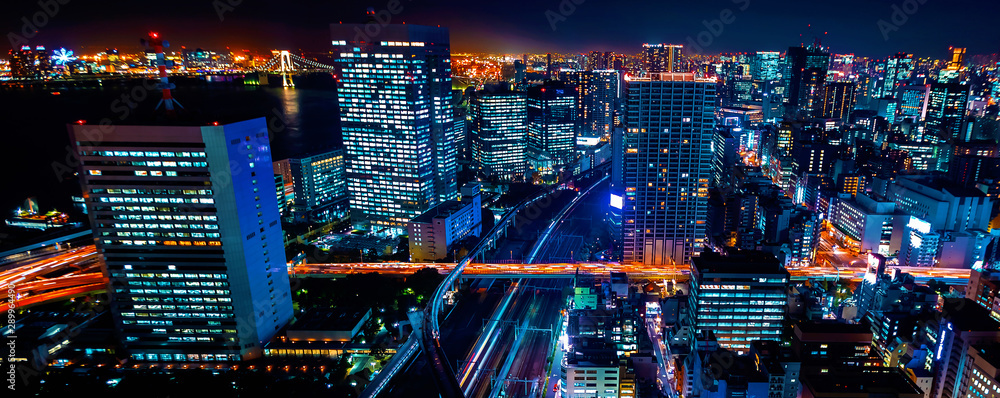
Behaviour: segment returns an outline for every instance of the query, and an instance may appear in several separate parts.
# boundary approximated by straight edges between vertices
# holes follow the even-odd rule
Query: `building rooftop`
[[[990,310],[986,309],[979,305],[973,300],[965,298],[958,299],[945,299],[942,312],[947,320],[951,322],[954,329],[965,331],[1000,331],[1000,322],[994,319],[990,315]]]
[[[787,275],[788,273],[773,255],[764,252],[754,251],[744,251],[734,250],[725,256],[712,252],[705,252],[693,259],[693,269],[702,274],[711,273],[754,274],[780,274]]]
[[[922,390],[900,372],[894,369],[878,372],[869,372],[869,368],[858,368],[848,369],[830,369],[828,373],[817,373],[802,375],[802,389],[808,389],[813,397],[838,397],[842,398],[882,396],[886,397],[913,398],[923,397]]]
[[[713,78],[699,78],[693,73],[671,73],[664,72],[660,73],[653,73],[646,77],[640,78],[633,77],[626,80],[639,81],[660,81],[683,82],[692,82],[715,83],[717,80]]]
[[[420,223],[427,224],[438,218],[446,218],[462,210],[467,206],[471,205],[471,201],[464,202],[452,200],[449,200],[441,203],[429,209],[410,221],[412,223]]]
[[[296,322],[289,326],[289,330],[313,330],[334,331],[353,330],[370,310],[352,309],[341,310],[325,309],[311,309],[298,319]]]
[[[608,367],[617,366],[619,362],[617,352],[614,346],[608,344],[603,338],[591,337],[575,336],[571,338],[572,346],[572,351],[566,353],[566,360],[568,364],[580,367]]]
[[[995,368],[1000,369],[1000,342],[992,342],[988,343],[973,345],[972,348],[976,350],[982,358]]]
[[[931,189],[941,192],[947,192],[956,197],[982,197],[987,196],[982,191],[960,185],[954,181],[944,178],[929,176],[906,176],[899,179],[901,181],[908,180]]]
[[[851,324],[836,322],[800,322],[793,325],[795,336],[801,341],[816,342],[849,342],[853,341],[870,343],[872,339],[872,333],[869,326],[863,323]]]

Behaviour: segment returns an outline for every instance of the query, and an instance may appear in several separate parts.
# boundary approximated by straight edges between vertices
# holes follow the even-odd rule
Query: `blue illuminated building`
[[[117,126],[71,125],[69,129],[74,150],[81,156],[80,176],[94,237],[104,274],[109,278],[110,308],[117,334],[131,359],[142,361],[198,362],[247,360],[262,356],[262,347],[293,317],[290,292],[266,121],[262,118],[229,124],[204,126]],[[88,141],[97,134],[101,141]]]

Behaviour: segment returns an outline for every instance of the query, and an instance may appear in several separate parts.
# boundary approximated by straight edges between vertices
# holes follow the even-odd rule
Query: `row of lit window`
[[[234,354],[163,354],[149,353],[145,354],[141,353],[135,353],[131,355],[133,359],[141,361],[190,361],[194,362],[203,361],[240,361],[240,355]]]
[[[176,220],[183,220],[186,218],[178,218],[186,216],[156,215],[149,215],[127,214],[114,214],[111,218],[117,220],[137,220],[154,221],[159,220],[163,221]],[[212,221],[217,216],[204,216],[206,221]],[[99,215],[98,219],[102,219],[107,218],[107,216],[101,217]],[[212,219],[208,218],[212,217]]]
[[[129,195],[140,194],[147,195],[151,194],[156,195],[212,195],[212,190],[195,190],[191,189],[187,190],[163,189],[118,189],[108,188],[110,189],[93,188],[90,193],[97,194],[122,194]]]
[[[229,295],[230,291],[228,290],[218,290],[200,289],[202,290],[194,289],[190,290],[180,289],[128,289],[128,293],[133,294],[174,294],[195,295],[199,295],[203,294],[208,295]]]
[[[207,167],[207,162],[174,161],[104,161],[95,163],[107,166],[135,166],[158,167]],[[88,165],[92,163],[84,163]]]
[[[164,313],[128,312],[121,312],[121,317],[153,317],[176,318],[232,318],[235,316],[230,313]]]
[[[723,330],[716,331],[717,334],[744,335],[749,335],[745,338],[740,339],[736,338],[732,338],[735,340],[753,340],[754,337],[751,335],[772,335],[781,334],[782,332],[779,326],[775,326],[779,328],[779,330],[757,330],[753,329],[749,330],[739,329],[726,330],[722,331]],[[721,336],[718,340],[724,340]]]
[[[217,241],[172,241],[174,240],[167,241],[145,240],[103,240],[103,245],[120,245],[155,246],[159,245],[174,246],[221,246],[221,242]]]
[[[99,207],[95,207],[95,211],[107,211],[109,210],[115,212],[158,212],[169,213],[182,211],[186,211],[187,209],[176,207],[166,207],[144,206],[111,206],[110,209],[104,205]],[[197,229],[201,227],[193,227]]]
[[[83,151],[83,156],[96,156],[119,157],[124,157],[128,156],[135,157],[204,157],[206,156],[205,152],[179,152],[157,151]]]
[[[170,311],[174,310],[191,311],[232,311],[234,307],[228,306],[215,306],[193,305],[134,305],[132,309],[135,310],[146,310],[159,311],[166,310]]]
[[[177,233],[171,232],[167,233],[151,232],[102,232],[102,236],[112,236],[129,237],[134,236],[139,237],[162,238],[220,238],[220,233]],[[167,246],[172,244],[164,242]]]
[[[126,229],[204,229],[217,230],[219,226],[212,224],[169,224],[171,223],[159,224],[154,223],[138,224],[117,223],[113,224],[115,228]],[[111,232],[102,232],[102,236],[109,236]],[[106,227],[104,224],[100,227]],[[217,236],[209,236],[212,237],[219,237]]]
[[[151,302],[164,303],[183,302],[206,303],[217,303],[215,302],[227,303],[231,302],[231,298],[227,297],[155,297],[133,296],[131,300],[138,302]],[[126,289],[117,289],[116,293],[125,293]]]
[[[127,273],[123,276],[130,278],[175,278],[198,279],[227,279],[227,274],[193,274],[171,273]],[[173,266],[175,270],[175,266]]]
[[[166,281],[152,281],[132,280],[127,282],[129,286],[158,286],[171,287],[169,286],[178,287],[228,287],[228,282],[193,281],[174,282]]]
[[[109,196],[109,197],[103,196],[97,199],[102,203],[173,203],[182,204],[186,203],[193,204],[214,204],[214,199],[210,197],[204,198],[144,198]]]

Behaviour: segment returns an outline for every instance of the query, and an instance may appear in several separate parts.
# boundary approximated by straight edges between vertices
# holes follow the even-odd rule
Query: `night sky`
[[[996,0],[843,0],[839,1],[791,0],[671,0],[649,1],[621,0],[536,0],[530,1],[400,0],[402,10],[389,21],[450,27],[453,52],[582,52],[597,50],[637,53],[644,42],[666,42],[689,45],[701,33],[705,53],[763,50],[784,51],[788,46],[811,42],[815,34],[835,53],[854,53],[860,56],[882,57],[900,51],[945,59],[948,46],[967,46],[969,55],[1000,52],[1000,30],[994,28],[1000,5]],[[219,49],[228,45],[233,49],[282,49],[322,51],[329,49],[329,23],[365,22],[364,9],[387,10],[388,0],[355,1],[255,0],[176,0],[169,1],[47,0],[53,3],[65,2],[28,43],[88,52],[107,47],[139,50],[138,39],[150,30],[158,30],[178,50],[181,46]],[[23,22],[42,10],[37,0],[6,0],[0,21],[5,32],[21,33]],[[702,22],[716,20],[726,11],[731,12],[730,24],[715,23],[718,36],[711,33]],[[10,33],[0,49],[5,52],[10,45]],[[893,5],[901,7],[894,22],[893,17]],[[216,7],[223,9],[221,21]],[[885,21],[881,30],[879,20]]]

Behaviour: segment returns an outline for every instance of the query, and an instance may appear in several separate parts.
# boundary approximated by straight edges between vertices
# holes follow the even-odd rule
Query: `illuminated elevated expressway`
[[[689,274],[689,268],[682,266],[646,266],[639,264],[623,264],[612,262],[598,263],[512,264],[498,263],[485,264],[471,263],[464,267],[462,278],[517,278],[574,276],[578,269],[581,274],[606,275],[610,272],[625,272],[633,279],[667,279],[686,280]],[[312,264],[296,266],[290,274],[297,277],[336,277],[356,273],[378,272],[384,274],[394,274],[403,275],[410,274],[422,268],[435,268],[442,272],[452,272],[455,267],[455,263],[353,263],[349,264]],[[820,279],[824,280],[847,279],[858,282],[864,277],[864,268],[804,267],[788,267],[793,280]],[[911,274],[920,282],[936,279],[952,285],[965,285],[971,271],[966,269],[897,267],[902,271]]]
[[[97,261],[96,248],[92,245],[61,251],[40,258],[5,266],[0,272],[0,286],[7,287],[12,284],[17,295],[15,303],[17,307],[24,307],[56,300],[92,293],[106,289],[107,280],[101,272]],[[8,299],[4,294],[4,305]]]
[[[46,258],[12,266],[0,270],[0,287],[5,287],[12,282],[18,295],[16,306],[23,307],[105,290],[107,282],[98,266],[95,248],[91,245],[64,251]],[[605,263],[556,263],[552,264],[494,263],[467,263],[460,278],[536,278],[571,277],[578,271],[585,274],[606,275],[610,272],[625,272],[635,279],[668,279],[685,280],[690,272],[686,267],[656,266],[656,267],[609,262]],[[393,262],[381,263],[308,264],[290,268],[290,275],[294,277],[343,277],[350,274],[376,272],[389,275],[407,275],[423,268],[435,268],[442,272],[452,272],[455,268],[455,263],[411,263]],[[863,268],[814,267],[789,267],[793,280],[820,279],[826,280],[847,279],[860,282],[864,272]],[[918,282],[926,283],[932,278],[952,285],[965,285],[971,272],[967,269],[925,268],[898,267],[903,271],[915,276]]]

